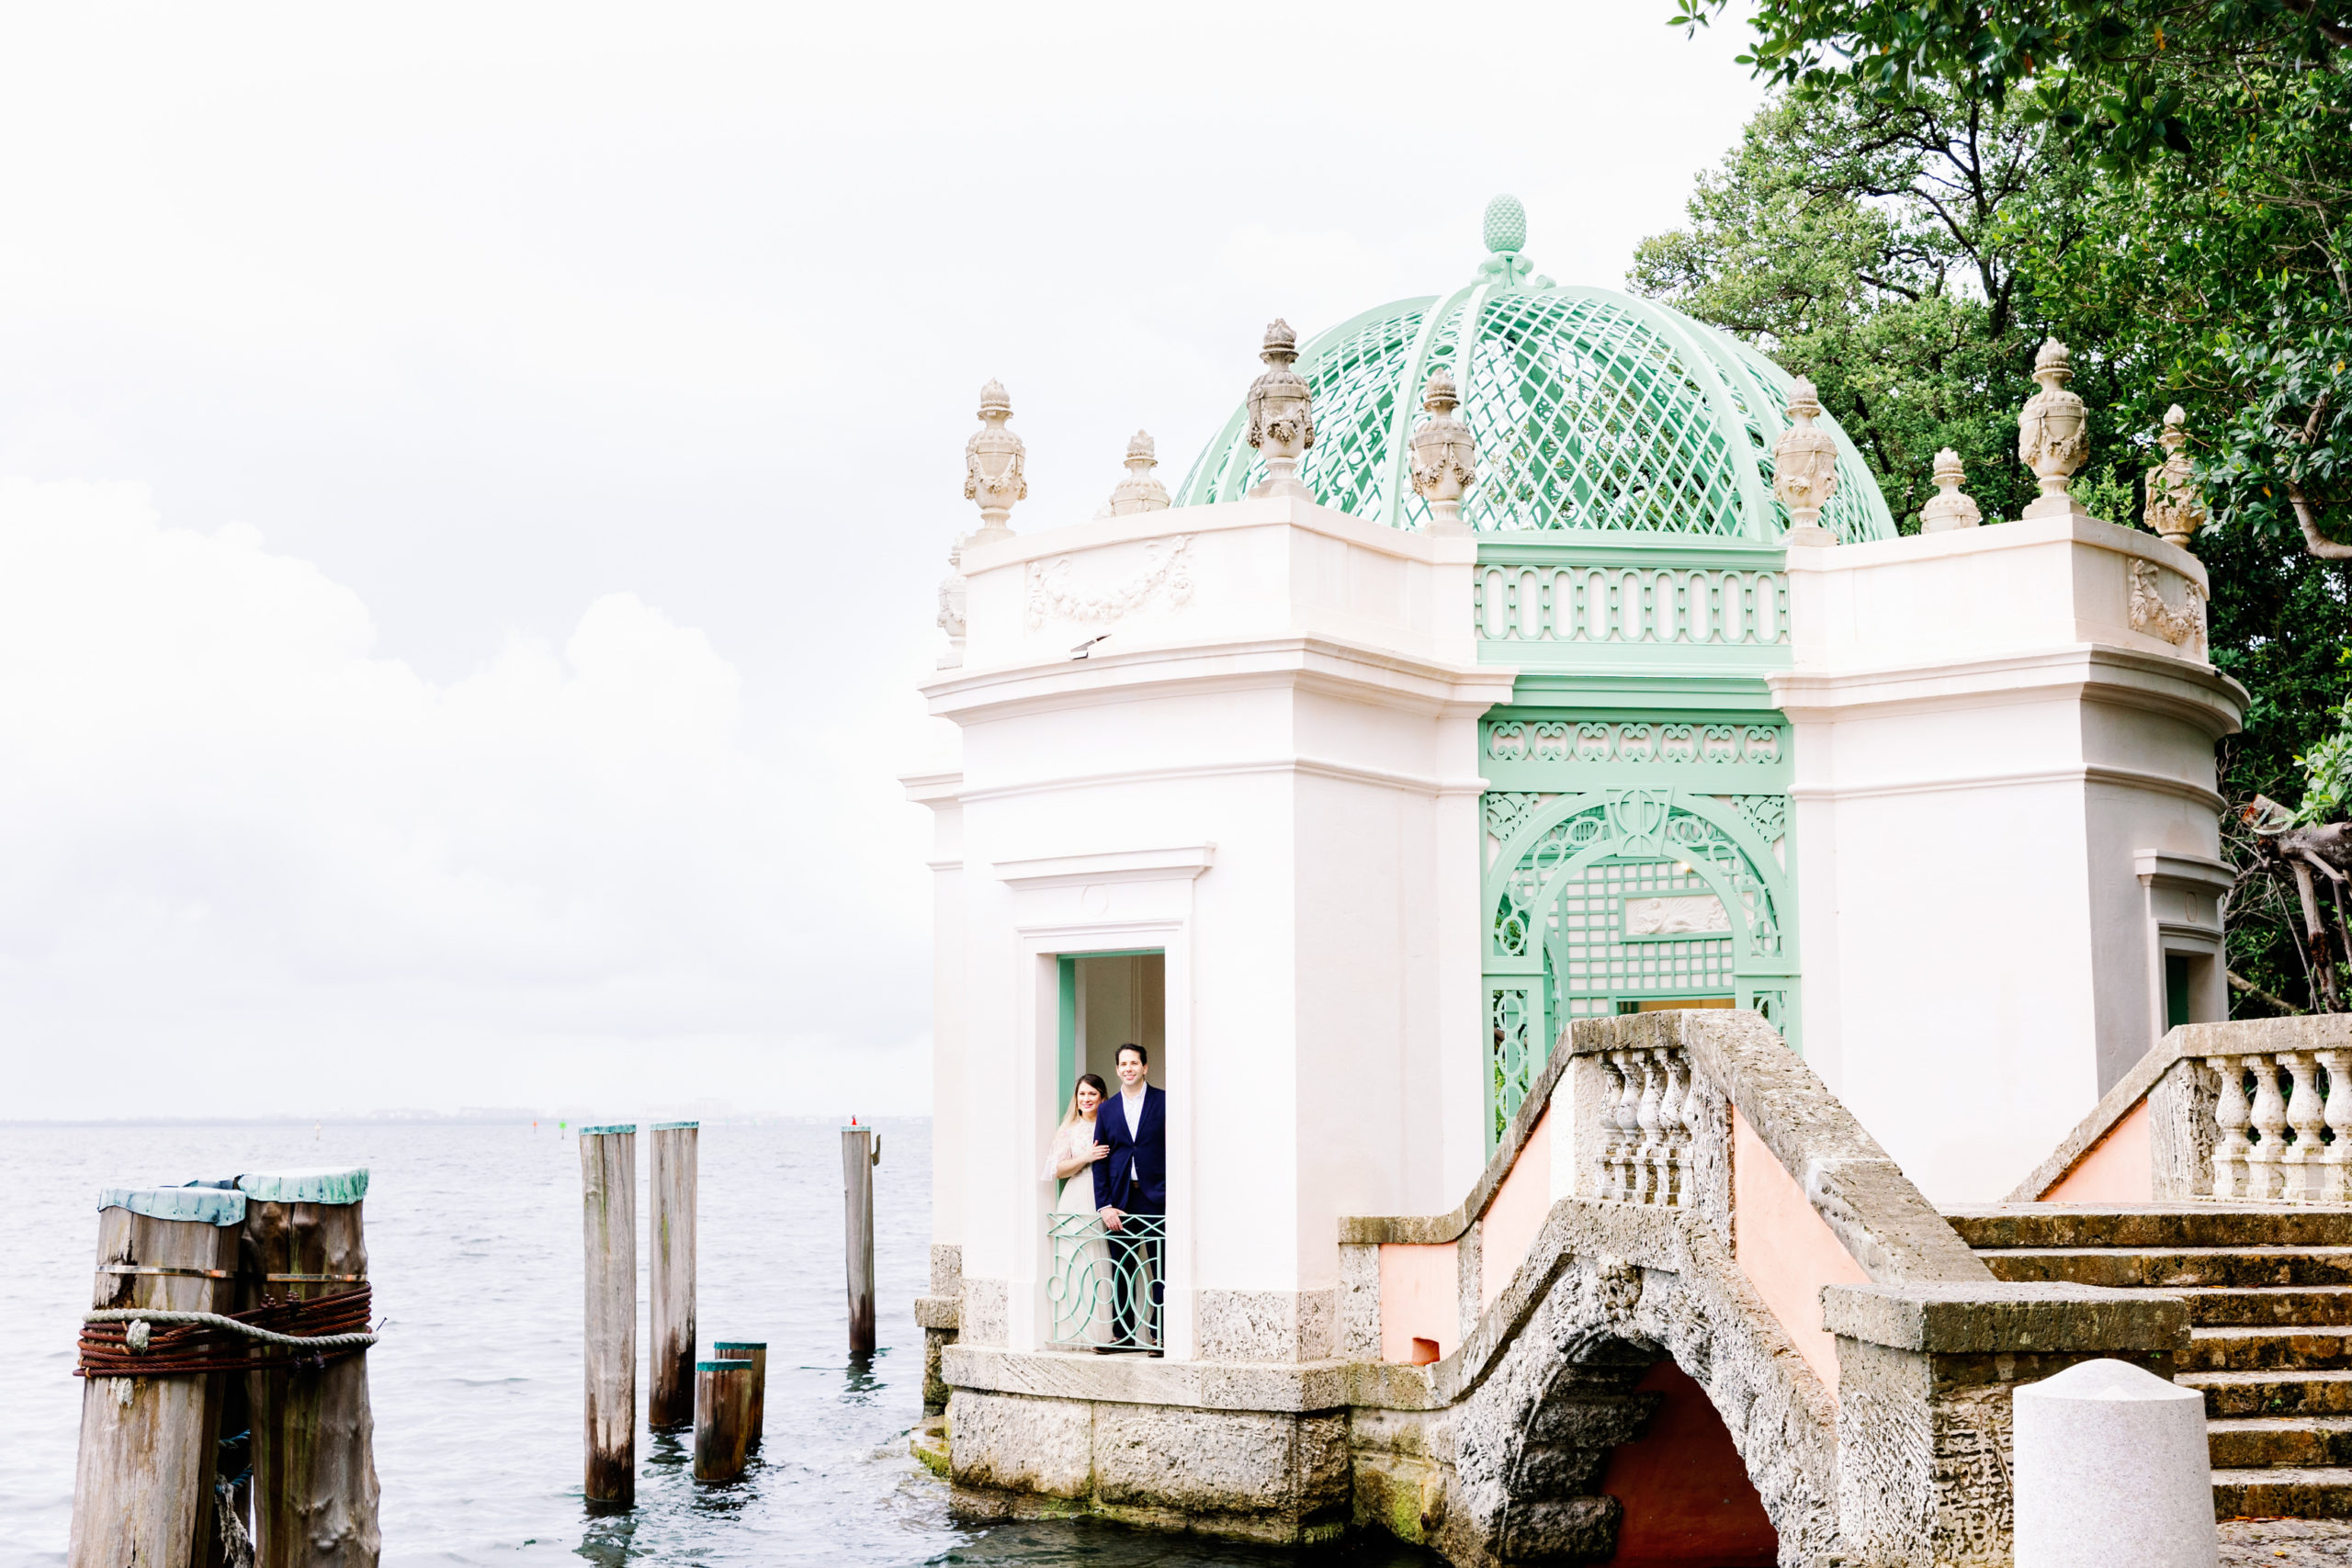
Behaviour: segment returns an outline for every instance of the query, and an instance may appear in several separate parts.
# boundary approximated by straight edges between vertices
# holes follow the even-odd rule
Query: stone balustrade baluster
[[[2213,1152],[2212,1199],[2227,1201],[2246,1195],[2251,1173],[2249,1163],[2250,1148],[2246,1134],[2251,1113],[2242,1083],[2245,1062],[2235,1056],[2217,1055],[2206,1057],[2206,1065],[2217,1077],[2219,1088],[2215,1111],[2219,1134]]]
[[[1594,1193],[1604,1200],[1614,1195],[1616,1188],[1615,1166],[1617,1145],[1615,1111],[1623,1091],[1623,1070],[1609,1055],[1603,1052],[1594,1057],[1596,1063],[1606,1077],[1597,1117],[1600,1133]]]
[[[2281,1197],[2289,1201],[2307,1202],[2318,1200],[2324,1154],[2322,1136],[2325,1122],[2312,1055],[2302,1052],[2278,1053],[2277,1062],[2291,1075],[2291,1089],[2284,1115],[2294,1139],[2281,1149]]]
[[[1680,1206],[1687,1183],[1687,1146],[1690,1136],[1684,1108],[1687,1093],[1687,1064],[1679,1053],[1668,1053],[1662,1066],[1665,1083],[1659,1104],[1661,1140],[1657,1202],[1669,1206]]]
[[[2324,1126],[2335,1135],[2324,1152],[2318,1201],[2332,1203],[2352,1202],[2352,1089],[2346,1089],[2346,1071],[2352,1071],[2352,1052],[2324,1048],[2312,1054],[2328,1084],[2324,1103]]]
[[[1664,1202],[1666,1194],[1661,1178],[1663,1138],[1660,1112],[1663,1068],[1659,1052],[1642,1052],[1640,1058],[1644,1080],[1642,1093],[1636,1106],[1636,1120],[1642,1138],[1634,1152],[1633,1200],[1643,1202]]]
[[[1630,1200],[1634,1195],[1634,1153],[1639,1142],[1638,1106],[1641,1078],[1636,1054],[1623,1051],[1613,1053],[1623,1074],[1623,1089],[1614,1112],[1614,1173],[1616,1179],[1610,1196]]]
[[[2278,1086],[2278,1065],[2268,1054],[2249,1054],[2244,1063],[2254,1071],[2256,1089],[2250,1117],[2256,1139],[2248,1156],[2248,1185],[2245,1196],[2260,1201],[2278,1198],[2286,1171],[2282,1160],[2287,1125],[2287,1106]]]

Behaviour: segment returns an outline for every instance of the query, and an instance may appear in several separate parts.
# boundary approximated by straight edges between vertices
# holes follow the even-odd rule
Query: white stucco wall
[[[1483,1164],[1477,999],[1476,716],[1509,694],[1511,671],[1475,666],[1468,610],[1473,544],[1397,532],[1281,498],[1111,519],[968,548],[966,661],[926,688],[934,711],[960,730],[958,923],[963,961],[961,1084],[937,1114],[955,1121],[966,1279],[1005,1282],[1007,1344],[1043,1343],[1047,1186],[1037,1174],[1057,1107],[1056,954],[1142,948],[1165,950],[1164,1078],[1170,1096],[1169,1353],[1192,1352],[1199,1292],[1327,1293],[1336,1286],[1338,1215],[1446,1207]]]
[[[2191,876],[2219,861],[2213,740],[2236,728],[2245,694],[2204,661],[2202,645],[2180,648],[2132,624],[2132,563],[2151,563],[2167,604],[2206,585],[2195,558],[2147,535],[2083,519],[2056,518],[1790,554],[1795,667],[1771,682],[1794,728],[1799,898],[1807,1053],[1811,1063],[1929,1197],[1942,1202],[1996,1200],[2041,1159],[2159,1035],[2162,951],[2143,857],[2160,854]],[[2219,1016],[2218,977],[2199,993],[2200,1016]],[[2194,943],[2191,919],[2173,940]]]

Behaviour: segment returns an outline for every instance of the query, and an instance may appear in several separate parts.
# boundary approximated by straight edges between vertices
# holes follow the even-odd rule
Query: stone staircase
[[[2044,1203],[1952,1211],[1946,1216],[1999,1280],[2019,1281],[2063,1280],[2109,1287],[2161,1290],[2188,1299],[2193,1341],[2175,1381],[2201,1391],[2206,1401],[2217,1517],[2278,1516],[2309,1518],[2352,1519],[2352,1208],[2184,1204],[2111,1207]]]

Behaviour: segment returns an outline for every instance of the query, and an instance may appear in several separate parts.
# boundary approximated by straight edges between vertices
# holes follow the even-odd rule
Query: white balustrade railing
[[[2205,1056],[2204,1063],[2218,1077],[2211,1191],[2213,1200],[2301,1202],[2352,1202],[2352,1090],[2346,1088],[2352,1066],[2352,1050],[2322,1049],[2305,1052],[2235,1053]]]
[[[1677,1047],[1607,1051],[1597,1057],[1614,1092],[1600,1107],[1600,1197],[1679,1208],[1690,1206],[1692,1128],[1688,1113],[1691,1096],[1690,1070],[1685,1054]]]

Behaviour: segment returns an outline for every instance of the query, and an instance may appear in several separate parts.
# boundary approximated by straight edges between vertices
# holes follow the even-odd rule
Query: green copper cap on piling
[[[164,1220],[210,1224],[220,1227],[243,1223],[247,1200],[243,1192],[214,1187],[162,1187],[158,1188],[110,1188],[100,1190],[99,1209],[120,1207],[141,1216]]]
[[[249,1174],[238,1178],[238,1189],[254,1201],[323,1203],[339,1205],[360,1202],[368,1191],[369,1174],[366,1168],[317,1168]]]
[[[696,1130],[699,1124],[697,1121],[674,1121],[651,1123],[651,1131],[670,1130]]]
[[[713,1346],[714,1351],[721,1351],[732,1349],[765,1349],[768,1346],[766,1341],[715,1341]]]
[[[582,1127],[580,1131],[580,1135],[586,1136],[610,1134],[633,1134],[636,1131],[636,1124],[614,1124]]]
[[[749,1371],[751,1364],[748,1360],[729,1359],[698,1360],[695,1364],[697,1371]]]
[[[1490,253],[1515,254],[1524,249],[1527,237],[1527,220],[1524,207],[1516,197],[1506,194],[1493,197],[1485,209],[1483,227],[1484,243]]]

